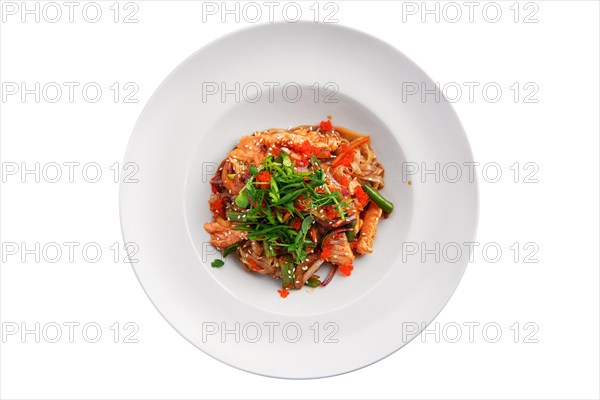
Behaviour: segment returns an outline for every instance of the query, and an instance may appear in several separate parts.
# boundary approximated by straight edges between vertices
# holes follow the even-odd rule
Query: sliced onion
[[[338,187],[342,187],[342,186],[332,175],[329,171],[327,171],[326,176],[330,179],[331,183],[332,183]]]
[[[316,272],[323,263],[324,261],[323,259],[319,259],[313,263],[304,274],[302,280],[303,280],[303,284]]]
[[[353,214],[348,216],[337,226],[344,226],[352,223],[356,221],[356,216],[357,215]]]
[[[322,248],[326,241],[332,236],[336,234],[341,232],[345,232],[350,230],[354,228],[346,227],[338,229],[334,230],[333,230],[329,232],[322,238],[321,243],[321,248]],[[356,216],[354,215],[353,214],[354,220],[356,220]]]
[[[321,286],[326,286],[331,281],[337,270],[337,265],[331,264],[331,268],[327,276],[324,281],[321,282]]]

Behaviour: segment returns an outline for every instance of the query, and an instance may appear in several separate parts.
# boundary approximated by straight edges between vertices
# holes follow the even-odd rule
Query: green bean
[[[363,189],[367,194],[385,213],[390,214],[393,210],[393,203],[382,196],[377,190],[373,188],[368,184],[363,185]]]
[[[352,229],[346,232],[348,242],[350,242],[354,241],[355,237],[355,231],[356,221],[353,222],[348,225]]]

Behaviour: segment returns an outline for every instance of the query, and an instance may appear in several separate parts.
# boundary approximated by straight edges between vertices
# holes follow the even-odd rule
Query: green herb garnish
[[[238,195],[236,196],[235,201],[236,205],[241,208],[247,208],[248,206],[248,193],[246,190],[242,189]]]
[[[313,154],[308,170],[295,171],[293,162],[288,155],[283,152],[278,156],[267,155],[259,167],[250,165],[251,176],[242,190],[235,199],[235,204],[243,211],[231,211],[227,213],[227,220],[237,223],[234,229],[248,232],[247,239],[262,242],[266,256],[275,256],[282,249],[292,257],[284,263],[292,266],[292,270],[306,259],[309,249],[315,246],[312,240],[307,239],[307,235],[323,207],[332,206],[340,218],[345,218],[344,208],[349,205],[343,201],[342,195],[338,190],[331,192],[326,183],[326,175],[317,158]],[[283,275],[288,272],[287,266],[281,266]],[[301,221],[299,226],[296,220]]]
[[[235,252],[239,246],[239,242],[226,247],[223,251],[223,256],[224,258],[231,254]]]

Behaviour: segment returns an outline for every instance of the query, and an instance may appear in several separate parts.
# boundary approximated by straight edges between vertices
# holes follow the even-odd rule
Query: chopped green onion
[[[287,194],[282,198],[274,203],[273,205],[279,205],[287,203],[295,200],[303,194],[306,190],[305,188],[302,188]]]
[[[233,174],[227,174],[228,179],[234,179],[236,174],[232,173]]]
[[[320,280],[310,277],[305,284],[307,286],[315,288],[316,287],[320,286],[321,282]]]
[[[265,252],[265,254],[269,257],[271,257],[275,255],[275,250],[272,243],[265,241],[264,240],[263,245]]]
[[[305,246],[305,241],[306,235],[311,224],[314,222],[314,218],[310,215],[304,219],[295,241],[295,252],[296,260],[299,264],[306,257]]]
[[[282,279],[282,288],[286,289],[287,288],[291,288],[289,287],[293,286],[294,280],[294,275],[295,269],[292,263],[284,262],[280,264]]]
[[[258,170],[256,166],[255,165],[251,165],[250,167],[250,171],[251,175],[256,176],[258,174]]]
[[[308,217],[303,220],[301,227],[301,232],[305,235],[313,221],[314,221],[314,219],[310,214]]]
[[[270,188],[269,195],[273,201],[273,202],[277,202],[280,200],[279,191],[277,184],[274,178],[272,177],[271,176],[270,183]]]
[[[243,212],[239,212],[231,211],[227,213],[227,220],[234,222],[242,222],[246,221],[248,214],[248,213]]]

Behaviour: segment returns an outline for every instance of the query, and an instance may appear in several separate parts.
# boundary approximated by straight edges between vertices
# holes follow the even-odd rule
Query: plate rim
[[[230,367],[255,375],[284,380],[302,380],[323,379],[346,374],[359,370],[374,364],[394,354],[418,337],[440,314],[454,295],[470,263],[470,257],[466,262],[454,287],[448,297],[439,310],[425,325],[420,327],[409,340],[402,342],[392,351],[365,364],[357,367],[326,375],[293,377],[272,375],[251,370],[227,361],[199,346],[186,336],[168,319],[155,302],[142,282],[134,264],[128,259],[130,265],[138,282],[148,299],[159,314],[175,331],[189,343],[212,358]],[[132,144],[140,134],[135,134],[153,101],[161,91],[181,69],[200,53],[219,44],[232,36],[239,35],[249,30],[256,30],[275,25],[314,25],[313,21],[301,20],[293,23],[284,21],[263,22],[233,30],[217,37],[203,45],[179,62],[175,68],[160,82],[146,102],[139,115],[131,131],[123,158],[122,167],[127,162],[132,148]],[[336,30],[344,30],[352,34],[364,36],[379,43],[403,56],[431,82],[435,82],[423,68],[404,53],[396,47],[372,34],[343,24],[318,24]],[[472,184],[474,188],[473,231],[471,240],[474,241],[477,236],[480,214],[480,190],[478,177],[475,173]],[[448,102],[441,91],[440,96],[447,104],[465,138],[466,151],[471,160],[474,160],[473,151],[463,124],[452,103]],[[123,180],[119,184],[119,221],[121,233],[124,243],[127,242],[124,223],[123,206],[124,201]],[[469,257],[473,249],[469,248]],[[477,166],[473,167],[477,170]]]

